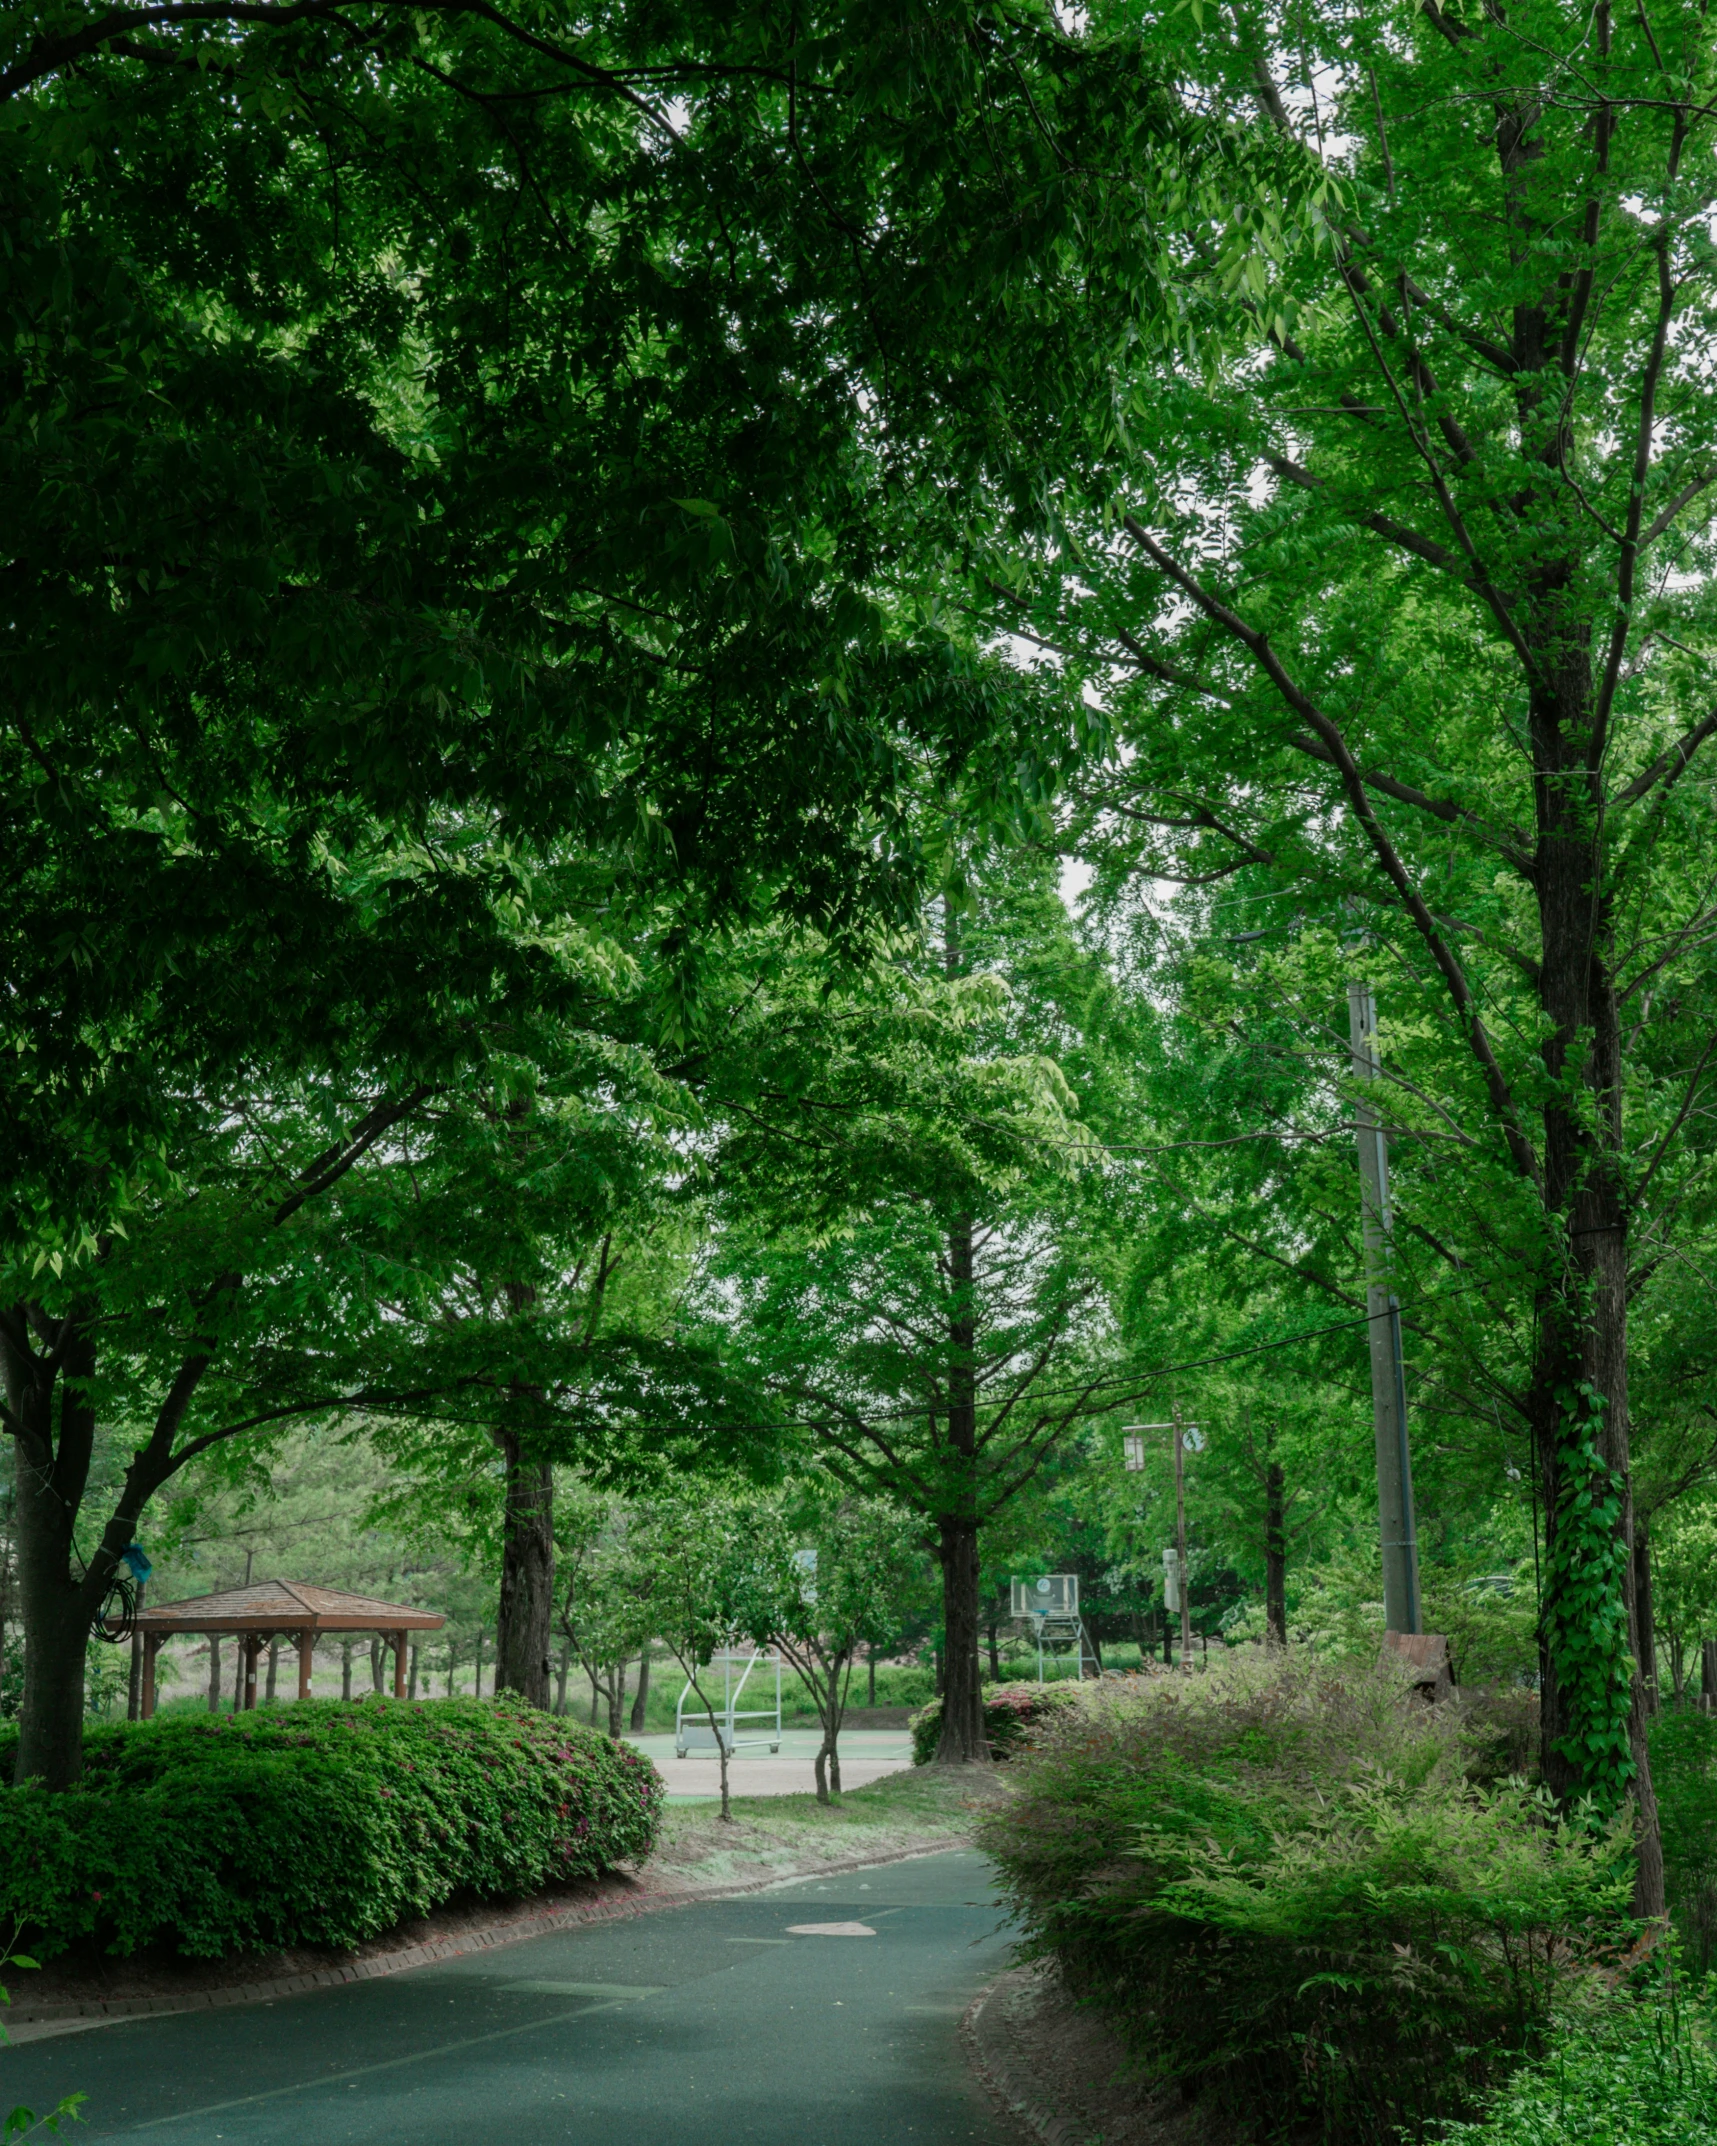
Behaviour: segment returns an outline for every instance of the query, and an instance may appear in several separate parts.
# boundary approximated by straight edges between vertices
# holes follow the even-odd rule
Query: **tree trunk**
[[[564,1717],[567,1709],[567,1688],[572,1652],[571,1639],[563,1639],[556,1671],[556,1689],[554,1711],[557,1716]]]
[[[279,1640],[276,1634],[269,1640],[265,1694],[265,1701],[271,1704],[276,1701],[279,1652]]]
[[[551,1633],[554,1603],[553,1480],[550,1464],[524,1459],[516,1433],[502,1425],[491,1432],[505,1462],[502,1556],[497,1636],[495,1690],[515,1690],[531,1705],[548,1710],[551,1684]]]
[[[1286,1646],[1285,1580],[1286,1576],[1286,1555],[1284,1473],[1282,1465],[1273,1460],[1267,1464],[1265,1481],[1266,1501],[1265,1524],[1266,1621],[1268,1635],[1277,1645]]]
[[[597,1726],[602,1694],[595,1675],[587,1669],[586,1673],[590,1686],[589,1726]]]
[[[219,1713],[221,1704],[221,1674],[220,1641],[218,1635],[210,1635],[209,1646],[208,1709],[211,1714]]]
[[[1701,1642],[1701,1699],[1702,1709],[1707,1712],[1717,1712],[1717,1640],[1706,1638]]]
[[[0,1353],[7,1404],[21,1431],[13,1437],[16,1482],[14,1520],[25,1665],[14,1780],[40,1779],[49,1789],[69,1786],[81,1777],[87,1639],[96,1603],[90,1602],[88,1579],[73,1578],[75,1525],[94,1441],[94,1413],[82,1397],[95,1368],[95,1346],[85,1335],[75,1334],[61,1345],[55,1366],[9,1345]],[[54,1391],[62,1366],[58,1450],[54,1438]]]
[[[610,1736],[618,1741],[623,1731],[626,1692],[626,1665],[623,1659],[613,1666],[607,1697]]]
[[[417,1699],[419,1666],[419,1645],[413,1644],[410,1649],[410,1661],[407,1699],[413,1701]]]
[[[1634,1530],[1633,1566],[1640,1678],[1647,1717],[1655,1715],[1660,1704],[1651,1571],[1649,1524],[1636,1515]]]
[[[649,1648],[647,1646],[640,1658],[639,1679],[632,1706],[630,1720],[630,1729],[633,1734],[641,1733],[646,1723],[651,1661]]]
[[[1635,1583],[1627,1361],[1627,1191],[1622,1118],[1622,1050],[1601,842],[1602,777],[1588,762],[1594,702],[1589,629],[1567,619],[1566,574],[1557,561],[1535,589],[1542,619],[1563,621],[1560,632],[1540,627],[1529,705],[1539,799],[1535,879],[1541,938],[1540,998],[1547,1020],[1541,1197],[1547,1228],[1544,1273],[1536,1295],[1537,1344],[1527,1405],[1539,1475],[1545,1538],[1540,1623],[1543,1779],[1560,1801],[1591,1793],[1601,1808],[1614,1808],[1631,1792],[1637,1808],[1636,1914],[1664,1913],[1662,1848],[1646,1738],[1648,1703]]]
[[[341,1654],[342,1658],[342,1701],[349,1703],[352,1697],[352,1667],[354,1643],[348,1639],[342,1642]]]
[[[372,1636],[370,1643],[370,1661],[373,1692],[379,1694],[384,1689],[383,1644],[382,1637],[378,1634]]]
[[[1672,1688],[1673,1701],[1677,1708],[1683,1704],[1685,1692],[1685,1649],[1682,1635],[1678,1632],[1672,1634],[1670,1639]]]
[[[946,1649],[940,1736],[935,1758],[938,1764],[988,1763],[991,1755],[984,1729],[979,1658],[979,1561],[976,1524],[968,1520],[943,1518],[939,1525],[938,1553],[942,1570]]]

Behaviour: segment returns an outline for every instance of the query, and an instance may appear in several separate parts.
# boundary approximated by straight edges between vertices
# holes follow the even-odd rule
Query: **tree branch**
[[[1122,523],[1135,543],[1209,617],[1242,642],[1287,704],[1329,749],[1351,807],[1384,872],[1413,921],[1445,981],[1473,1053],[1483,1073],[1493,1109],[1517,1168],[1537,1187],[1542,1181],[1537,1158],[1520,1122],[1511,1091],[1497,1059],[1465,976],[1372,808],[1365,784],[1341,731],[1295,683],[1268,640],[1207,590],[1152,539],[1135,517],[1124,515]]]

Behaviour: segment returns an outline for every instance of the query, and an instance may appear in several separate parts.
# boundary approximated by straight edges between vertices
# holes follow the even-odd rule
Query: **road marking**
[[[505,1983],[500,1986],[505,1990],[541,1994],[611,2000],[622,2002],[646,1998],[665,1993],[666,1986],[631,1986],[545,1979],[525,1979]]]
[[[814,1923],[788,1926],[789,1935],[810,1935],[840,1937],[874,1937],[876,1931],[863,1923],[850,1921],[846,1922]]]
[[[618,2008],[618,2000],[607,2004],[586,2004],[575,2011],[555,2013],[533,2021],[441,2044],[401,2057],[220,2102],[180,2111],[124,2128],[126,2134],[194,2120],[213,2114],[341,2085],[355,2084],[358,2080],[561,2023],[586,2018],[602,2011]]]

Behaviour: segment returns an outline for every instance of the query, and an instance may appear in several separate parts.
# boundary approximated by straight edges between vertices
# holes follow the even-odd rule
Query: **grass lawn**
[[[970,1838],[979,1816],[1007,1791],[992,1768],[907,1768],[847,1793],[838,1805],[821,1806],[813,1795],[732,1798],[733,1823],[723,1824],[716,1804],[669,1806],[659,1846],[646,1869],[650,1882],[667,1887],[753,1881],[760,1876],[814,1869],[820,1863],[882,1858],[920,1848],[959,1845]]]

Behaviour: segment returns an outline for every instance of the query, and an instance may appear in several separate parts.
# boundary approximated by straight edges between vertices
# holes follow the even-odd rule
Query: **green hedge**
[[[1404,1696],[1399,1676],[1280,1655],[1233,1659],[1205,1676],[1083,1688],[1076,1704],[1038,1726],[1010,1797],[983,1829],[1033,1956],[1054,1957],[1075,1994],[1104,2008],[1149,2076],[1176,2079],[1261,2135],[1385,2142],[1474,2110],[1520,2059],[1540,2052],[1568,1978],[1626,1930],[1632,1843],[1619,1830],[1597,1838],[1562,1825],[1539,1792],[1518,1781],[1484,1790],[1464,1778],[1469,1742],[1457,1708],[1428,1709]]]
[[[985,1687],[983,1697],[986,1734],[994,1759],[1007,1760],[1019,1750],[1033,1726],[1054,1710],[1074,1699],[1078,1686],[1071,1680],[1057,1684],[1023,1683]],[[933,1762],[941,1732],[942,1700],[938,1696],[910,1719],[914,1765],[924,1765]]]
[[[156,1943],[201,1957],[297,1944],[351,1947],[460,1893],[512,1896],[648,1855],[657,1835],[665,1790],[657,1771],[633,1748],[512,1701],[458,1699],[408,1704],[373,1697],[356,1704],[315,1702],[243,1715],[95,1725],[85,1731],[85,1780],[73,1790],[0,1789],[0,1925],[19,1920],[21,1948],[41,1957],[87,1939],[123,1954]],[[0,1735],[0,1778],[9,1779],[16,1732]]]

